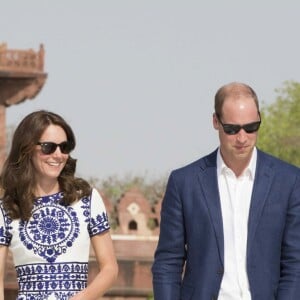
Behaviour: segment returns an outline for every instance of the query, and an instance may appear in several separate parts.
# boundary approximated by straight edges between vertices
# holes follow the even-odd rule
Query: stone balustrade
[[[43,72],[44,66],[44,48],[42,43],[40,46],[39,51],[35,51],[31,49],[27,50],[20,50],[8,49],[5,43],[0,45],[0,71],[16,71],[36,73],[37,72]]]

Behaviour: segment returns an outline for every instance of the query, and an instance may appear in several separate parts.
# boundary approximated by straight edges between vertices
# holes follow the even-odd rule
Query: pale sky
[[[217,132],[213,129],[212,120],[214,94],[221,85],[233,81],[241,81],[249,84],[256,90],[261,102],[272,103],[276,96],[275,89],[283,87],[283,82],[289,80],[300,81],[300,42],[299,38],[300,18],[300,2],[296,0],[278,1],[264,1],[260,0],[244,1],[222,0],[216,1],[132,0],[64,0],[60,1],[46,0],[11,0],[1,3],[0,20],[0,42],[6,42],[9,49],[38,49],[41,42],[45,48],[45,72],[49,73],[46,84],[36,98],[7,108],[7,126],[17,125],[26,114],[38,109],[48,109],[60,114],[71,124],[77,138],[77,147],[72,156],[78,159],[77,174],[86,178],[94,177],[104,179],[111,175],[125,176],[125,174],[159,176],[168,174],[170,170],[185,165],[214,150],[218,145]]]

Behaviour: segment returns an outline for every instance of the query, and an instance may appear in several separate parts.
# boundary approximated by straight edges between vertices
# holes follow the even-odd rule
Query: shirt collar
[[[257,157],[257,149],[258,148],[254,147],[249,164],[248,165],[243,172],[241,176],[249,176],[253,181],[255,174]],[[231,170],[225,163],[222,157],[220,152],[220,148],[218,148],[217,155],[217,175],[220,176],[224,172],[228,170]]]

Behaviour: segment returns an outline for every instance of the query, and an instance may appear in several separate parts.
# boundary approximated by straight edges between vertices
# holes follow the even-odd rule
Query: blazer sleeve
[[[182,204],[182,200],[175,179],[174,172],[172,172],[168,181],[165,195],[162,204],[161,213],[160,234],[157,248],[155,253],[153,266],[152,267],[153,280],[154,300],[179,300],[181,291],[181,281],[185,256],[185,229]]]
[[[295,183],[294,188],[290,196],[286,217],[286,221],[285,228],[282,241],[281,258],[281,272],[279,285],[278,287],[276,300],[296,300],[300,299],[300,177],[299,174]]]

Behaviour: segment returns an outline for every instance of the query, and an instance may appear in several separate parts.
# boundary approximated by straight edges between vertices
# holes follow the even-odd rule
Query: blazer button
[[[224,271],[223,267],[222,269],[221,267],[217,272],[218,275],[223,275]]]

